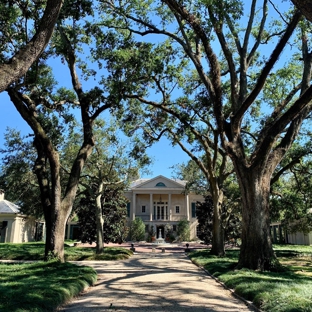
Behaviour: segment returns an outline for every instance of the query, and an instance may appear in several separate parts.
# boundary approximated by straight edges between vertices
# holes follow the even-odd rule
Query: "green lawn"
[[[295,246],[289,245],[281,246],[275,245],[274,249],[280,262],[286,269],[281,272],[256,272],[248,270],[234,270],[238,259],[239,250],[228,250],[226,257],[220,258],[209,255],[209,250],[203,250],[196,252],[191,252],[189,255],[193,261],[207,270],[214,276],[231,288],[238,294],[246,299],[251,301],[263,311],[268,312],[312,312],[312,246]],[[9,311],[13,312],[22,311],[52,311],[58,306],[76,295],[85,287],[94,283],[96,279],[96,273],[91,267],[79,266],[69,263],[60,263],[55,261],[47,262],[41,262],[18,264],[0,264],[0,311]],[[66,260],[111,260],[128,258],[132,254],[130,250],[122,248],[105,248],[104,255],[96,256],[93,248],[83,248],[66,246],[65,250]],[[0,259],[31,260],[43,259],[44,243],[28,243],[26,244],[0,244]]]
[[[78,266],[68,262],[62,263],[55,261],[46,262],[42,261],[44,250],[44,243],[26,243],[24,244],[0,244],[0,260],[40,260],[36,262],[26,263],[0,263],[0,311],[21,312],[29,311],[33,312],[54,311],[58,306],[78,295],[85,288],[94,284],[97,278],[96,272],[93,268],[86,266]],[[87,248],[71,247],[67,246],[65,249],[66,260],[114,260],[127,259],[132,255],[132,251],[122,248],[104,248],[105,252],[101,255],[96,255],[93,248]]]
[[[18,263],[5,264],[0,262],[0,311],[8,311],[12,312],[29,311],[35,312],[44,311],[53,311],[61,304],[76,296],[86,287],[93,284],[97,278],[96,273],[91,267],[83,266],[79,266],[69,263],[63,263],[53,261],[49,262]]]
[[[65,257],[66,261],[98,260],[110,260],[125,259],[129,258],[133,253],[129,250],[124,248],[114,247],[104,247],[104,253],[100,255],[95,255],[95,248],[87,247],[72,247],[68,245],[65,245]],[[44,260],[44,243],[40,242],[34,243],[12,244],[0,244],[0,260]]]
[[[272,312],[312,312],[312,247],[308,246],[292,246],[288,245],[280,246],[275,245],[274,248],[279,261],[284,266],[285,270],[281,272],[255,272],[247,269],[239,270],[235,270],[235,266],[238,260],[239,250],[228,250],[226,257],[220,258],[210,255],[208,250],[204,250],[190,253],[190,257],[194,262],[203,267],[211,274],[223,282],[226,286],[235,290],[235,293],[252,302],[263,311]]]

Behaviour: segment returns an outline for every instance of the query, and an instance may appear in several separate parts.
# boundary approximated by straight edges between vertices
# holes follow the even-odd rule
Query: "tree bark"
[[[39,28],[29,43],[27,43],[25,47],[18,52],[5,64],[0,64],[0,93],[6,89],[15,81],[20,77],[26,74],[31,65],[35,62],[44,50],[48,43],[51,37],[53,32],[54,26],[58,17],[60,10],[63,4],[63,0],[48,0],[45,11],[40,23]]]
[[[312,21],[312,0],[291,0],[292,2],[301,12],[311,23]]]
[[[45,261],[52,259],[57,259],[62,262],[66,261],[65,260],[64,247],[64,239],[65,235],[66,223],[72,207],[68,207],[64,209],[64,207],[53,206],[45,215],[47,216],[46,227],[46,231],[45,254]]]
[[[218,189],[219,190],[212,191],[213,205],[213,218],[212,239],[212,245],[210,253],[213,255],[218,256],[224,256],[225,254],[224,233],[224,232],[221,215],[222,209],[223,198],[223,194],[222,190]]]
[[[99,254],[103,253],[104,248],[103,245],[104,244],[103,241],[104,232],[103,227],[104,223],[103,216],[101,200],[103,188],[103,182],[99,183],[98,192],[96,199],[96,253]]]
[[[265,172],[257,168],[249,169],[236,162],[235,165],[240,186],[242,198],[242,234],[241,238],[242,242],[238,264],[237,268],[248,268],[254,270],[271,270],[273,269],[276,258],[273,251],[270,234],[270,219],[269,206],[270,180],[271,176],[269,172]]]

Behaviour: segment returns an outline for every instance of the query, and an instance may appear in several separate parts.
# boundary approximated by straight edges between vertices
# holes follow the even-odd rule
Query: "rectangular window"
[[[180,212],[180,207],[178,206],[175,207],[176,214],[179,214]]]
[[[196,218],[196,203],[192,203],[191,206],[192,204],[192,218]]]
[[[128,202],[127,205],[127,217],[130,217],[130,202]]]
[[[142,213],[145,213],[146,211],[146,206],[144,206],[146,205],[142,206]]]
[[[161,218],[163,221],[164,217],[164,206],[161,206]]]
[[[173,224],[172,228],[175,233],[177,230],[177,225],[175,224]]]

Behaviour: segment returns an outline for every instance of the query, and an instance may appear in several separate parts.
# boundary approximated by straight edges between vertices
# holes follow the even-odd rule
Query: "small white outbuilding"
[[[44,222],[36,220],[34,217],[27,216],[20,213],[20,207],[13,203],[4,199],[4,191],[0,189],[0,243],[21,243],[34,241],[38,241],[43,239],[44,227]]]

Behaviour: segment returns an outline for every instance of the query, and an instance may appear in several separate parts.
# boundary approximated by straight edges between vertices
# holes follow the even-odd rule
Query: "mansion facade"
[[[190,236],[191,240],[197,238],[197,228],[198,222],[196,216],[196,202],[204,200],[203,196],[190,193],[186,194],[185,189],[186,181],[169,179],[161,175],[156,177],[151,179],[139,179],[132,182],[129,188],[125,193],[125,196],[129,201],[127,206],[128,218],[129,223],[137,217],[141,218],[146,226],[146,232],[150,231],[153,225],[157,238],[164,237],[165,230],[167,226],[170,226],[176,235],[177,228],[179,221],[186,219],[190,225]]]

